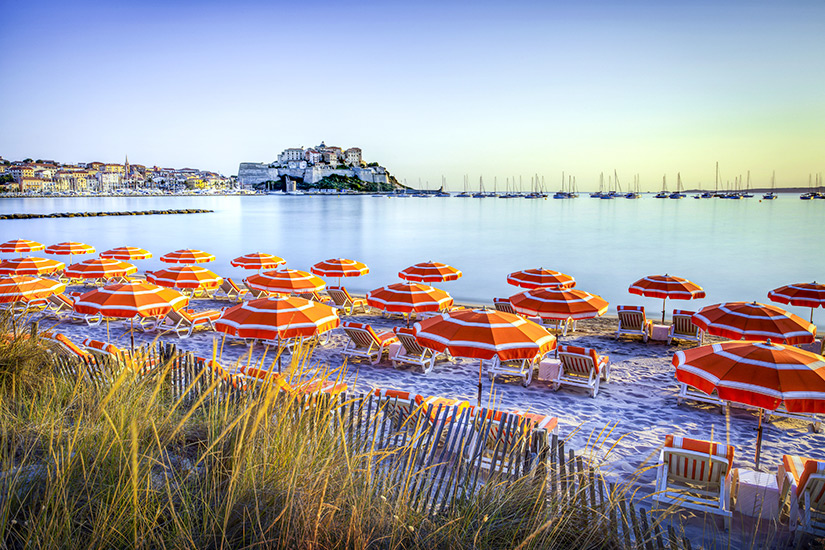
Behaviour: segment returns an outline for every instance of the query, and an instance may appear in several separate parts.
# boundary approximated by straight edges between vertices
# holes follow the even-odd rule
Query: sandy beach
[[[500,410],[520,409],[558,417],[561,437],[567,440],[568,447],[604,461],[604,473],[618,481],[627,481],[642,467],[656,462],[659,448],[668,434],[725,442],[736,446],[735,467],[753,469],[758,416],[753,410],[733,408],[725,416],[720,407],[692,402],[677,404],[678,385],[671,362],[674,352],[696,345],[688,343],[668,345],[662,342],[643,343],[640,337],[614,337],[618,319],[606,317],[578,322],[577,330],[562,339],[563,343],[591,347],[611,358],[611,382],[602,385],[596,399],[583,389],[565,386],[554,392],[548,383],[535,377],[527,389],[515,378],[498,377],[492,385],[484,372],[483,404]],[[478,362],[466,359],[437,362],[431,373],[425,375],[420,369],[405,367],[395,369],[386,358],[376,365],[357,360],[345,360],[341,353],[347,339],[341,328],[334,330],[328,343],[315,349],[311,369],[336,369],[345,364],[343,378],[352,392],[368,392],[376,388],[389,388],[414,392],[426,396],[438,396],[465,399],[475,404],[477,392]],[[775,472],[783,454],[801,455],[821,459],[825,458],[825,433],[814,433],[809,422],[774,417],[764,427],[761,466],[762,471]],[[168,333],[135,333],[135,345],[148,344],[157,338],[177,344],[180,349],[205,357],[211,356],[214,342],[221,346],[222,333],[202,331],[185,340]],[[87,337],[107,341],[106,323],[94,327],[76,322],[62,322],[53,328],[78,342]],[[231,372],[249,360],[249,346],[225,340],[220,358],[221,364]],[[342,315],[342,319],[368,323],[380,331],[405,324],[400,317],[386,318],[375,312],[371,314]],[[108,327],[111,342],[125,349],[129,346],[128,324],[114,322]],[[197,299],[191,305],[197,310],[221,308],[232,304],[224,300]],[[653,492],[655,471],[649,468],[637,481],[641,493]],[[255,345],[250,360],[259,363],[264,352],[264,345]],[[44,319],[40,321],[41,331],[54,327],[55,321]],[[710,336],[705,343],[723,340]],[[274,355],[270,348],[266,367]]]

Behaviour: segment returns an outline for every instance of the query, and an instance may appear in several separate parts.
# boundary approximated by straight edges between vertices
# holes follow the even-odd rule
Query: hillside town
[[[130,163],[127,156],[123,164],[94,161],[90,162],[64,163],[46,159],[11,161],[0,157],[0,192],[39,195],[66,195],[161,192],[227,190],[236,186],[235,178],[227,177],[215,172],[193,168],[166,168]]]
[[[363,160],[362,151],[359,147],[344,148],[327,145],[322,141],[318,146],[307,148],[302,147],[288,148],[277,155],[277,159],[270,163],[260,163],[244,162],[239,165],[238,182],[245,187],[259,187],[263,184],[278,182],[282,190],[287,191],[302,189],[324,188],[326,182],[349,179],[378,188],[393,188],[394,179],[387,170],[376,162],[367,163]]]

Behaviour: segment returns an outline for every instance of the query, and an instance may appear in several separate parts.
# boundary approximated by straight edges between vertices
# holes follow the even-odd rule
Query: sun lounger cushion
[[[192,309],[182,309],[178,312],[190,322],[202,323],[208,321],[214,321],[221,317],[221,310],[208,310],[197,312]]]
[[[667,435],[665,441],[664,448],[682,449],[688,451],[715,456],[721,458],[726,459],[730,466],[733,461],[735,447],[719,443],[712,443],[708,441],[691,439],[679,436]],[[675,464],[668,464],[672,470]],[[700,473],[696,472],[696,476],[703,477],[699,475]],[[681,476],[686,473],[680,472]],[[692,475],[686,477],[697,477]]]
[[[805,464],[804,468],[797,484],[797,494],[800,495],[804,492],[808,479],[811,475],[818,474],[825,474],[825,461],[821,461],[810,459],[808,459]],[[825,492],[825,486],[818,495],[812,495],[814,501],[820,500]]]
[[[350,322],[344,322],[341,327],[348,328],[353,328],[365,330],[367,331],[382,345],[390,343],[397,340],[395,333],[391,330],[380,333],[376,333],[374,329],[369,325],[364,323]]]
[[[117,357],[120,357],[123,353],[121,349],[109,343],[104,342],[89,338],[82,340],[81,344],[87,348],[103,353]]]
[[[41,334],[40,338],[43,339],[56,342],[64,347],[69,351],[80,357],[88,355],[90,353],[78,346],[67,337],[60,333],[50,333],[48,332]]]
[[[597,373],[600,372],[601,368],[609,362],[609,356],[605,355],[599,355],[595,349],[568,345],[562,345],[557,349],[561,353],[567,353],[581,355],[586,355],[591,357],[596,367]]]

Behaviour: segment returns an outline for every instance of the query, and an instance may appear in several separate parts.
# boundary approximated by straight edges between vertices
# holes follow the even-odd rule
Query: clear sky
[[[617,172],[625,185],[639,172],[644,190],[658,189],[663,173],[673,183],[679,171],[686,186],[713,186],[715,161],[719,161],[723,182],[751,170],[753,184],[767,184],[774,169],[778,185],[806,185],[810,173],[825,172],[825,5],[824,1],[558,2],[432,2],[428,1],[278,2],[274,1],[42,2],[4,2],[0,22],[0,122],[0,155],[7,159],[46,158],[62,161],[129,161],[150,165],[204,168],[235,175],[240,161],[269,162],[285,147],[327,144],[362,147],[366,161],[381,161],[400,179],[429,181],[431,188],[446,175],[449,188],[460,189],[464,173],[475,184],[483,174],[488,190],[495,176],[502,189],[505,177],[543,175],[550,190],[558,187],[562,171],[576,176],[579,189],[593,189],[601,172]]]

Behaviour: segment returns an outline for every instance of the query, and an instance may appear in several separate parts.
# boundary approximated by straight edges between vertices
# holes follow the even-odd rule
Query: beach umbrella
[[[705,297],[705,292],[701,287],[686,279],[666,274],[660,275],[647,276],[633,283],[628,290],[631,294],[663,299],[662,324],[665,320],[665,306],[667,298],[683,300],[700,299]]]
[[[609,303],[599,296],[577,289],[565,289],[535,288],[510,297],[510,302],[514,310],[518,313],[538,317],[544,320],[555,320],[560,323],[570,319],[575,320],[591,318],[603,315],[607,310]]]
[[[28,252],[32,252],[44,250],[45,245],[34,241],[23,239],[17,239],[15,240],[11,240],[4,243],[0,244],[0,253],[18,253],[22,254]]]
[[[768,338],[791,345],[809,343],[814,341],[816,333],[816,326],[794,314],[788,312],[778,307],[754,302],[728,302],[704,307],[692,316],[692,323],[709,334],[721,336],[726,338],[762,341]]]
[[[93,246],[78,242],[60,242],[62,243],[55,244],[45,248],[45,253],[55,255],[69,255],[71,260],[73,255],[82,255],[96,252]]]
[[[192,249],[183,249],[168,253],[160,257],[160,261],[167,263],[188,264],[194,264],[211,262],[215,260],[215,256],[203,251]]]
[[[142,248],[125,246],[108,250],[100,253],[99,257],[126,261],[140,260],[152,258],[152,253]]]
[[[366,295],[367,304],[388,313],[405,314],[440,311],[453,305],[453,299],[447,292],[421,283],[403,282],[389,285],[369,291]]]
[[[340,325],[340,320],[335,309],[325,304],[297,297],[275,296],[251,300],[227,309],[214,324],[217,331],[236,337],[269,340],[277,340],[280,348],[280,339],[310,337],[326,333]],[[279,373],[280,371],[280,354],[279,356]]]
[[[322,277],[335,277],[338,279],[337,286],[340,286],[340,278],[345,277],[359,277],[369,273],[369,269],[366,264],[354,260],[341,258],[323,260],[315,264],[311,268],[311,272]]]
[[[193,289],[213,289],[219,287],[223,281],[221,277],[209,270],[199,266],[173,266],[165,269],[147,273],[146,278],[149,282],[161,286],[170,288]]]
[[[277,268],[277,267],[286,263],[284,259],[276,256],[259,252],[244,255],[234,259],[230,262],[233,267],[239,267],[244,269],[248,269],[263,270],[261,269],[272,270]]]
[[[106,279],[121,278],[134,273],[137,271],[137,267],[131,264],[118,260],[102,258],[96,258],[70,265],[64,269],[64,276],[71,279],[77,278],[88,279]]]
[[[295,294],[316,292],[322,290],[325,286],[325,282],[318,277],[305,271],[290,269],[285,269],[278,271],[267,271],[263,273],[252,275],[245,280],[246,285],[251,288],[257,290],[272,293]]]
[[[27,257],[25,258],[20,258],[4,260],[0,263],[0,276],[17,275],[33,275],[38,276],[46,274],[52,274],[65,268],[65,263],[50,259],[34,257]]]
[[[443,263],[429,261],[410,266],[397,274],[401,279],[412,282],[426,283],[454,281],[462,277],[463,273],[458,269]]]
[[[732,341],[703,346],[677,352],[672,359],[678,380],[710,395],[715,389],[720,399],[757,407],[759,411],[759,420],[755,461],[758,469],[762,434],[762,409],[774,411],[783,403],[789,412],[804,413],[825,413],[825,360],[822,356],[787,345],[773,344],[769,339],[765,342]]]
[[[62,293],[65,289],[65,285],[59,282],[47,279],[23,275],[14,275],[16,276],[7,277],[0,279],[0,303],[14,304],[22,302],[27,303],[33,300],[38,300],[46,298],[55,293]],[[16,336],[16,317],[12,309],[13,335]]]
[[[422,345],[440,352],[446,352],[455,357],[479,359],[478,404],[481,407],[482,387],[482,366],[484,360],[491,360],[496,356],[502,361],[532,359],[555,349],[557,340],[543,327],[520,316],[484,308],[485,309],[465,309],[445,312],[414,324],[417,341]]]
[[[572,276],[559,272],[542,268],[528,269],[510,273],[507,277],[507,283],[518,287],[530,289],[543,288],[549,288],[566,289],[575,287],[575,281]]]
[[[825,307],[825,284],[819,284],[815,282],[809,283],[799,283],[783,286],[773,290],[768,293],[768,297],[770,300],[784,304],[789,304],[794,306],[811,307],[811,312],[810,322],[813,322],[813,312],[815,307]]]

